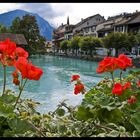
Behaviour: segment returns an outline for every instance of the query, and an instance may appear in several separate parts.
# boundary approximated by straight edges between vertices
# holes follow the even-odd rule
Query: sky
[[[105,17],[106,20],[109,16],[113,16],[124,12],[132,13],[136,11],[136,10],[140,11],[140,3],[0,3],[0,14],[6,12],[11,11],[17,9],[25,10],[29,12],[36,13],[49,22],[53,27],[57,27],[61,25],[61,23],[66,24],[68,15],[69,17],[70,24],[76,24],[81,21],[81,18],[84,18],[83,19],[96,14],[100,14],[100,15]]]

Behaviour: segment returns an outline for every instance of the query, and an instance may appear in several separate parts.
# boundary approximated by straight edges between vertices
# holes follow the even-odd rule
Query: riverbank
[[[70,55],[71,54],[67,55],[58,53],[53,54],[55,53],[51,53],[48,55],[60,56],[70,58],[79,59],[91,61],[99,62],[106,56],[95,55],[91,57],[92,56],[86,56],[88,55],[83,56],[85,55],[80,56]],[[140,68],[140,58],[135,58],[137,59],[132,59],[134,67],[134,68],[137,67],[135,68]]]
[[[100,55],[96,56],[98,55],[91,56],[93,57],[85,55],[77,56],[68,54],[68,55],[57,53],[53,54],[55,53],[48,53],[48,55],[60,56],[69,58],[80,59],[85,60],[98,62],[102,60],[105,56],[98,56]]]
[[[84,55],[78,56],[73,55],[69,54],[68,55],[57,53],[45,53],[43,54],[38,54],[40,55],[44,55],[59,56],[69,58],[79,59],[84,60],[90,61],[101,62],[99,61],[104,60],[102,59],[106,56],[95,55],[91,57],[91,56]],[[134,68],[137,67],[135,68],[140,68],[140,58],[137,58],[132,60],[133,62]],[[31,56],[30,56],[31,58],[33,57]]]

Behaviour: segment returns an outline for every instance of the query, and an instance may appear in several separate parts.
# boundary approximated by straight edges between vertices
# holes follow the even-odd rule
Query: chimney
[[[136,14],[138,11],[139,10],[136,10]]]
[[[61,23],[61,26],[63,26],[63,23]]]
[[[83,21],[83,18],[81,18],[81,21]]]

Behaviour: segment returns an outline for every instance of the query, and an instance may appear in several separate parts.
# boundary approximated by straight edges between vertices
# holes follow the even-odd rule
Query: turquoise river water
[[[74,95],[73,91],[74,85],[75,84],[70,82],[71,75],[75,74],[79,74],[81,77],[81,79],[86,86],[86,90],[88,90],[92,87],[98,82],[105,76],[109,74],[98,74],[96,73],[96,69],[98,65],[98,62],[93,62],[89,61],[70,58],[61,57],[57,56],[50,56],[46,55],[48,56],[34,56],[30,59],[34,65],[35,65],[43,69],[44,74],[43,75],[39,81],[28,81],[22,94],[22,98],[30,98],[41,103],[42,104],[37,107],[37,110],[41,113],[46,113],[49,111],[53,111],[59,103],[65,99],[67,99],[66,103],[73,106],[80,104],[84,95],[80,94],[76,95]],[[16,91],[18,90],[16,86],[12,83],[12,78],[11,74],[14,69],[15,68],[9,67],[7,70],[8,75],[7,76],[7,84],[6,89],[10,89]],[[0,82],[1,90],[2,92],[3,78],[3,71],[1,66],[0,69]],[[117,73],[114,75],[118,75]]]

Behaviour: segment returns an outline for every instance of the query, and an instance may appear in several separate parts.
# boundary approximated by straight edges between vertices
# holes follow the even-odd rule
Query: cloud
[[[0,13],[3,13],[13,10],[17,9],[21,6],[19,4],[15,3],[0,3]]]
[[[55,26],[55,27],[61,25],[61,23],[66,24],[67,20],[67,16],[69,16],[70,20],[70,24],[75,24],[79,22],[80,22],[81,18],[86,18],[93,15],[98,14],[102,15],[103,16],[107,19],[108,16],[111,16],[122,13],[123,12],[135,12],[136,10],[140,11],[140,3],[1,3],[0,6],[0,13],[2,13],[17,9],[20,9],[25,10],[29,12],[36,13],[46,20],[51,24]]]
[[[59,17],[63,17],[65,14],[66,13],[62,10],[56,10],[55,7],[54,7],[49,3],[21,3],[20,5],[20,9],[25,10],[29,12],[36,13],[45,19],[50,23],[52,24],[54,23],[55,25],[54,20],[55,18]]]
[[[57,13],[57,12],[53,10],[52,6],[48,3],[24,3],[19,5],[22,7],[20,8],[26,10],[30,12],[36,13],[43,17],[48,18],[53,18],[59,15],[61,13]]]

